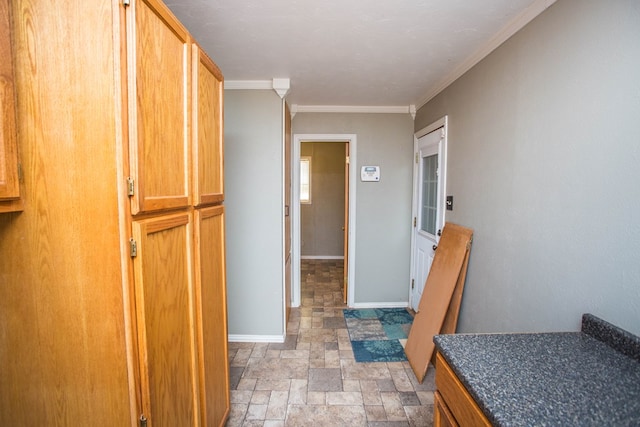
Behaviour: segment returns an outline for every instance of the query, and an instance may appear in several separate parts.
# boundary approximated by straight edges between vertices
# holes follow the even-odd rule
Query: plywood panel
[[[449,312],[455,313],[456,322],[462,293],[462,287],[456,296],[454,306],[451,307],[452,298],[462,273],[462,283],[464,283],[464,278],[473,232],[472,230],[452,223],[446,223],[441,236],[431,269],[427,278],[416,316],[408,338],[405,350],[411,366],[419,381],[422,382],[434,350],[433,336],[441,331]],[[450,318],[448,327],[451,327],[452,321],[455,329],[455,322]]]

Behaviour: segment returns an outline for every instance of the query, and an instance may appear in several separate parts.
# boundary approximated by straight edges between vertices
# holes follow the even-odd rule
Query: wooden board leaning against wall
[[[433,336],[439,333],[455,333],[465,280],[473,233],[473,230],[451,223],[446,223],[444,227],[426,283],[414,321],[408,337],[405,350],[410,364],[420,384],[424,379],[435,348],[433,341]]]

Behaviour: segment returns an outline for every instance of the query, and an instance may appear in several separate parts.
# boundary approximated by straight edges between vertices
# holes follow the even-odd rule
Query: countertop
[[[640,338],[589,314],[584,314],[581,332],[524,333],[508,334],[468,334],[438,335],[434,337],[436,347],[493,425],[501,426],[640,426]]]

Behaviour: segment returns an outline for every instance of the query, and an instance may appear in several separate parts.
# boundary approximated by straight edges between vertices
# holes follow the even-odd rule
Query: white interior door
[[[419,138],[416,145],[416,172],[414,178],[414,231],[412,252],[413,256],[412,268],[411,307],[417,311],[425,284],[437,247],[444,221],[444,145],[445,129],[441,127]]]

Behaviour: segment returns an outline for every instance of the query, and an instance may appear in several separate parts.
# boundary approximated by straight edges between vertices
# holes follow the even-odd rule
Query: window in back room
[[[300,203],[307,204],[311,204],[311,156],[301,156],[300,161]]]

